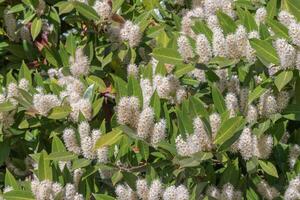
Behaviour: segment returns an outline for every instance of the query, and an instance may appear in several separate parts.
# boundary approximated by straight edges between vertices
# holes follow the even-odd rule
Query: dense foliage
[[[223,200],[256,199],[276,199],[295,200],[300,199],[300,125],[300,59],[300,0],[62,0],[0,0],[0,61],[1,65],[0,112],[0,199],[13,200],[21,199],[32,200],[81,200],[85,199],[108,200],[116,199],[121,200],[178,200],[219,199]]]

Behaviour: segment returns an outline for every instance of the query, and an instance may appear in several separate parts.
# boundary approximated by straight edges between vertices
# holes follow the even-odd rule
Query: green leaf
[[[242,118],[244,117],[238,116],[240,117],[236,117],[228,119],[228,120],[221,124],[221,126],[219,129],[215,140],[214,143],[217,144],[221,145],[234,136],[235,133],[242,129],[243,126],[245,122],[246,121]]]
[[[163,63],[164,64],[172,64],[176,65],[177,64],[182,64],[183,62],[183,58],[182,60],[181,56],[176,49],[168,48],[156,48],[155,50],[154,48],[153,54],[154,58]]]
[[[121,9],[121,7],[124,2],[124,0],[116,0],[112,1],[112,11],[113,13],[117,12],[120,7]]]
[[[59,15],[60,15],[71,12],[74,8],[73,3],[68,1],[67,2],[63,1],[61,1],[54,5],[56,7],[58,7],[59,11]]]
[[[199,152],[194,154],[193,154],[191,158],[187,158],[185,159],[179,160],[178,164],[180,165],[180,168],[193,167],[197,166],[202,162],[206,160],[211,159],[213,156],[213,154],[209,152]]]
[[[8,157],[9,157],[10,151],[10,147],[8,143],[9,142],[0,142],[0,165],[4,165],[3,164]],[[1,124],[0,128],[1,130],[2,129],[2,125]],[[0,129],[0,135],[2,134],[1,131],[2,132]]]
[[[59,138],[60,137],[54,136],[53,135],[52,144],[52,149],[51,147],[52,153],[59,152],[65,152],[66,150],[66,149],[63,143]]]
[[[269,26],[270,26],[272,30],[275,34],[276,35],[279,37],[286,38],[284,39],[289,39],[289,37],[288,28],[284,26],[284,25],[279,22],[278,21],[269,19],[267,22]]]
[[[174,73],[177,78],[180,78],[186,74],[194,70],[196,68],[192,65],[178,65],[176,68],[176,69],[175,73]]]
[[[93,194],[93,195],[95,199],[96,200],[115,200],[115,198],[111,196],[104,194]]]
[[[7,101],[8,102],[0,103],[0,112],[7,112],[15,109],[15,107],[11,102]]]
[[[156,91],[155,91],[151,98],[150,103],[151,106],[154,110],[155,115],[156,119],[160,119],[161,109],[161,104],[160,99]]]
[[[300,104],[290,104],[292,105],[288,105],[285,109],[283,113],[285,118],[288,119],[298,121],[300,121]]]
[[[276,14],[277,10],[277,0],[270,0],[267,5],[266,7],[267,13],[267,18],[272,19],[273,19]]]
[[[143,5],[145,6],[146,10],[151,10],[155,8],[159,3],[159,1],[157,0],[146,0],[148,1],[143,1]]]
[[[219,12],[218,10],[217,15],[220,25],[222,28],[225,34],[232,33],[234,33],[237,27],[235,23],[231,17],[220,11]]]
[[[293,15],[295,16],[298,21],[300,21],[300,1],[296,0],[283,0],[282,3],[285,8],[286,9]]]
[[[96,85],[93,84],[89,86],[85,91],[83,97],[84,99],[88,99],[91,103],[92,102],[94,93],[94,86]]]
[[[45,56],[45,57],[50,64],[56,67],[58,67],[62,65],[62,63],[61,58],[59,54],[56,50],[52,48],[52,50],[50,47],[46,46],[47,47],[43,48],[43,52]]]
[[[217,67],[223,68],[221,67],[231,66],[236,64],[240,61],[237,59],[230,59],[222,57],[216,57],[212,58],[209,62],[209,64],[214,64],[219,66]]]
[[[15,190],[19,189],[19,187],[18,183],[14,177],[7,168],[6,170],[5,177],[5,185],[6,187],[10,186],[11,187]]]
[[[67,161],[76,159],[77,157],[78,156],[70,152],[53,152],[51,153],[47,156],[46,160],[62,161]]]
[[[88,5],[87,4],[76,1],[77,2],[73,2],[74,4],[74,6],[78,12],[86,18],[90,20],[94,20],[96,21],[100,19],[97,13],[93,8]]]
[[[23,5],[24,4],[16,4],[15,6],[11,7],[7,13],[10,14],[11,13],[15,13],[23,11],[25,8]]]
[[[223,113],[226,109],[226,107],[224,99],[221,93],[217,87],[213,85],[211,86],[212,90],[212,97],[214,104],[215,108],[217,109],[218,113]]]
[[[192,96],[189,98],[190,108],[191,112],[194,112],[194,115],[198,115],[204,117],[208,117],[209,114],[208,113],[204,106],[203,102],[201,100],[194,96]]]
[[[40,181],[45,180],[52,180],[52,168],[50,166],[50,161],[45,158],[48,156],[46,152],[42,152],[39,157],[38,168],[38,176]]]
[[[143,105],[143,96],[141,87],[139,83],[138,78],[137,80],[134,76],[130,75],[129,77],[128,84],[128,88],[127,86],[128,92],[126,93],[130,96],[133,96],[138,97],[140,104],[141,105]]]
[[[267,91],[267,88],[265,88],[260,85],[258,86],[249,94],[248,101],[248,105],[250,105],[254,100],[258,98],[266,91]]]
[[[70,106],[58,106],[53,108],[48,116],[49,119],[63,119],[67,117],[70,113],[72,111]]]
[[[72,56],[76,55],[75,54],[76,48],[76,43],[74,35],[71,33],[69,33],[67,37],[65,45],[66,47],[66,51]]]
[[[200,20],[196,21],[194,26],[192,28],[195,33],[195,34],[199,35],[197,34],[204,34],[211,43],[212,39],[213,33],[206,24],[202,21],[198,21]]]
[[[29,191],[25,191],[12,190],[14,191],[10,191],[3,194],[4,199],[9,200],[35,200],[35,198],[31,192]]]
[[[89,159],[80,158],[82,159],[77,159],[73,161],[72,170],[78,169],[79,168],[83,168],[89,165],[91,165],[89,164],[93,161],[91,160],[87,160]]]
[[[278,90],[281,91],[284,87],[286,85],[292,80],[293,76],[293,72],[291,71],[284,71],[282,72],[276,76],[274,82]]]
[[[99,99],[97,99],[97,100],[93,102],[92,106],[93,112],[93,117],[94,117],[98,114],[102,107],[104,98],[103,97]]]
[[[275,49],[270,43],[266,41],[253,38],[254,39],[250,39],[250,43],[252,47],[256,50],[256,55],[261,58],[270,63],[272,63],[278,65],[280,64],[279,59],[277,53]]]
[[[245,15],[243,19],[244,19],[243,25],[244,24],[248,32],[255,31],[253,30],[258,30],[258,28],[254,18],[249,11],[246,10],[244,13]]]
[[[30,85],[32,84],[31,73],[31,72],[28,68],[24,61],[23,60],[21,67],[19,71],[19,75],[18,77],[19,81],[23,78],[24,78],[28,81]]]
[[[123,137],[122,130],[118,129],[113,129],[112,131],[104,135],[101,135],[100,139],[97,140],[94,148],[97,149],[101,148],[105,146],[110,146],[116,143]]]
[[[39,18],[35,18],[32,23],[31,26],[31,32],[32,38],[34,41],[39,34],[41,30],[42,26],[42,20]]]
[[[258,160],[259,164],[263,170],[263,171],[272,176],[278,178],[278,175],[276,167],[270,162],[268,161],[259,160],[259,162]]]

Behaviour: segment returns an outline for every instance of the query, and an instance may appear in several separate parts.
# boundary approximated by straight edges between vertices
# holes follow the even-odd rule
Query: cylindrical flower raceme
[[[89,71],[89,61],[87,56],[85,56],[82,48],[77,48],[74,57],[70,57],[70,62],[69,60],[70,66],[70,71],[73,76],[78,77],[81,75],[85,75],[84,76],[88,75]]]
[[[141,31],[139,26],[130,21],[126,21],[121,30],[120,31],[120,37],[122,41],[127,41],[130,47],[135,47],[139,44],[142,37]]]
[[[210,44],[208,40],[204,34],[201,34],[197,36],[196,41],[196,52],[199,57],[198,60],[199,63],[203,63],[205,64],[209,62],[212,56],[212,52]]]
[[[194,53],[189,41],[187,37],[183,35],[181,35],[178,39],[177,41],[178,45],[178,51],[183,59],[184,59],[185,62],[189,62],[194,56]]]

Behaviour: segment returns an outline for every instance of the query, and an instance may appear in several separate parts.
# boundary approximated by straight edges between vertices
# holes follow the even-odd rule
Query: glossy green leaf
[[[52,168],[50,166],[50,162],[47,158],[47,156],[48,156],[46,152],[42,152],[39,157],[38,168],[38,176],[40,181],[43,180],[52,180]]]
[[[96,21],[100,19],[98,15],[94,9],[88,5],[87,4],[76,1],[77,2],[73,2],[73,4],[76,10],[82,15],[86,18],[90,20],[96,20]]]
[[[219,129],[215,140],[214,143],[217,144],[221,145],[234,136],[235,133],[242,129],[243,125],[244,127],[245,120],[240,116],[241,117],[236,117],[228,119],[228,120],[221,124],[221,126]]]
[[[222,28],[225,34],[234,33],[237,27],[235,23],[231,17],[220,11],[219,12],[218,10],[217,15],[220,25]]]
[[[274,33],[279,37],[280,37],[284,38],[288,40],[289,38],[288,28],[284,26],[284,25],[279,22],[278,21],[269,19],[267,22],[268,24],[271,28]]]
[[[278,90],[281,91],[284,87],[285,86],[292,80],[293,76],[293,72],[291,71],[284,71],[282,72],[276,76],[274,82]]]
[[[121,130],[119,129],[115,129],[110,132],[101,136],[100,139],[97,140],[95,145],[95,149],[97,149],[101,148],[105,146],[110,146],[118,142],[123,136],[123,134]]]
[[[46,160],[62,161],[69,161],[74,159],[77,158],[77,155],[74,154],[70,152],[52,152],[54,153],[50,153],[47,157]]]
[[[276,168],[271,162],[267,161],[259,160],[259,162],[258,160],[259,164],[263,170],[265,172],[270,175],[274,177],[277,177],[278,179],[278,173]]]
[[[48,116],[49,119],[63,119],[67,117],[70,113],[71,111],[71,107],[67,106],[58,106],[53,108]]]
[[[219,113],[223,113],[226,109],[226,107],[224,99],[220,91],[216,86],[212,86],[211,88],[212,92],[212,100],[213,98],[214,105]]]
[[[153,57],[164,64],[172,64],[176,65],[177,64],[182,64],[183,62],[183,58],[182,60],[181,56],[176,49],[166,48],[157,48],[153,50]]]
[[[263,40],[255,39],[256,38],[250,40],[251,47],[252,46],[256,51],[256,55],[261,58],[270,63],[272,63],[278,65],[279,65],[279,59],[277,53],[275,49],[269,42]]]

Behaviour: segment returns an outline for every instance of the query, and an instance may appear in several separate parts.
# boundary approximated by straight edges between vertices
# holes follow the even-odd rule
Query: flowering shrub
[[[300,124],[300,55],[300,4],[298,0],[70,0],[40,0],[6,1],[0,0],[1,21],[0,52],[1,59],[0,118],[0,199],[11,200],[23,199],[30,200],[81,200],[85,199],[106,200],[188,200],[211,199],[223,200],[260,199],[274,199],[295,200],[300,199]]]

